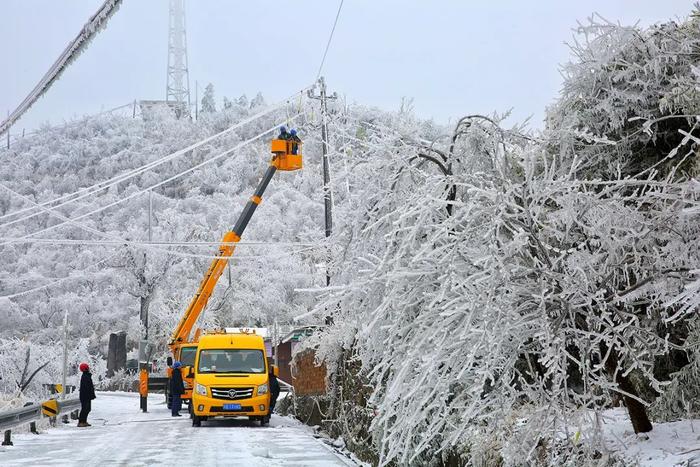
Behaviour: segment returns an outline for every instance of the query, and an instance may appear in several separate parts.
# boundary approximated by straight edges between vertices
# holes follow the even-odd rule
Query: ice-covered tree
[[[216,107],[214,95],[214,87],[212,83],[209,83],[205,88],[203,96],[201,100],[201,109],[202,113],[212,113],[216,112]]]

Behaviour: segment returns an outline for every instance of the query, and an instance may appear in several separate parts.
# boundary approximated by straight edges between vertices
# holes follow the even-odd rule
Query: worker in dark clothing
[[[170,381],[170,392],[172,396],[171,409],[171,413],[173,417],[178,417],[182,415],[178,414],[182,407],[182,402],[181,397],[185,390],[184,383],[181,372],[182,365],[180,361],[174,361],[172,368],[172,373]]]
[[[280,391],[280,386],[277,377],[277,373],[278,371],[277,367],[273,366],[270,369],[269,377],[270,397],[270,413],[271,415],[276,405],[276,401],[279,395]]]
[[[88,414],[91,410],[91,401],[96,398],[91,374],[89,370],[89,365],[86,363],[81,363],[78,368],[82,373],[79,390],[79,397],[81,404],[81,409],[79,415],[78,427],[87,427],[92,426],[87,421]]]
[[[280,134],[279,134],[277,139],[286,140],[290,140],[290,133],[288,133],[286,127],[284,126],[283,125],[280,129]]]
[[[296,129],[292,129],[289,134],[289,138],[292,142],[292,152],[290,152],[294,155],[298,155],[298,146],[300,145],[296,144],[301,142],[301,139],[297,136],[297,131]]]

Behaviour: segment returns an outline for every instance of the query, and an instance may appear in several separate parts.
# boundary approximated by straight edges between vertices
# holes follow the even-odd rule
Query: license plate
[[[224,410],[229,410],[233,411],[237,410],[241,410],[241,405],[239,404],[224,404],[223,407]]]

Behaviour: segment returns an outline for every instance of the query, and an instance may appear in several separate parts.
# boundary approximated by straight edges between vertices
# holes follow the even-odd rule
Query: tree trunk
[[[148,316],[150,301],[147,297],[141,296],[140,299],[140,320],[142,327],[142,339],[148,340]]]
[[[114,376],[116,364],[116,355],[117,337],[117,333],[110,333],[108,344],[107,359],[107,369],[106,376],[110,377]]]
[[[122,370],[126,368],[127,353],[126,344],[127,333],[125,331],[121,331],[117,333],[117,341],[115,355],[115,371]]]
[[[625,394],[621,394],[628,411],[635,433],[643,433],[650,432],[653,428],[648,416],[644,405],[637,400]],[[609,358],[605,362],[606,371],[622,391],[633,396],[639,397],[638,393],[627,376],[623,376],[623,369],[619,368],[619,359],[617,351],[614,347],[610,352]],[[603,356],[607,353],[608,348],[605,344],[601,344],[601,351]]]
[[[123,330],[119,332],[110,334],[109,339],[107,359],[107,376],[110,377],[114,376],[115,372],[126,367],[126,334]]]

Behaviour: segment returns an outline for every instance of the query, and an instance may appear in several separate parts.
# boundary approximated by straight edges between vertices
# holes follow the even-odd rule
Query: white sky
[[[533,115],[533,126],[539,127],[546,106],[556,97],[561,80],[558,65],[569,59],[568,42],[577,23],[596,11],[611,21],[648,24],[688,15],[693,7],[688,0],[503,0],[499,1],[453,0],[346,0],[323,73],[330,89],[346,95],[349,101],[396,110],[403,96],[413,97],[417,115],[444,123],[467,113],[488,113],[513,109],[514,119],[521,120]],[[196,80],[201,90],[209,81],[214,84],[218,103],[224,95],[235,98],[244,93],[252,97],[260,90],[269,102],[284,97],[313,82],[339,2],[328,0],[254,0],[186,0],[191,89],[193,100]],[[15,127],[13,134],[47,121],[58,123],[75,116],[93,113],[139,99],[164,99],[166,81],[168,0],[124,0],[121,8],[85,52]],[[1,0],[0,5],[0,113],[15,108],[103,0]]]

